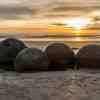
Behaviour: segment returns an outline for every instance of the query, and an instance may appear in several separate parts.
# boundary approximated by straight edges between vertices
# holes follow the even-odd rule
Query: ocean
[[[85,45],[92,44],[96,44],[100,45],[100,35],[93,35],[79,36],[31,36],[27,37],[29,36],[22,36],[13,34],[15,35],[7,35],[7,34],[4,36],[0,36],[0,39],[1,41],[6,38],[10,37],[17,38],[23,41],[27,46],[32,47],[40,48],[41,50],[41,48],[44,49],[49,45],[53,43],[65,43],[65,44],[70,46],[71,48],[75,49],[75,50],[80,48]]]

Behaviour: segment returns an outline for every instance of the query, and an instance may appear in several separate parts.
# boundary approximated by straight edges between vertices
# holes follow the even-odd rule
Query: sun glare
[[[86,18],[74,18],[70,19],[66,21],[64,21],[64,25],[65,23],[66,25],[71,27],[77,30],[79,30],[84,27],[90,23],[90,19]]]

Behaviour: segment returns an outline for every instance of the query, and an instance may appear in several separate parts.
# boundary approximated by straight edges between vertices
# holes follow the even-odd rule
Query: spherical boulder
[[[100,45],[90,44],[92,45],[87,45],[81,48],[80,49],[76,56],[77,58],[77,67],[80,68],[100,68]]]
[[[50,61],[50,65],[49,70],[65,70],[65,69],[74,67],[75,61],[75,56],[73,50],[68,46],[62,43],[54,43],[50,45],[46,48],[45,52],[47,55]]]
[[[22,49],[26,48],[25,44],[21,41],[13,38],[8,38],[0,42],[0,65],[3,65],[6,67],[3,67],[3,69],[7,70],[10,69],[8,70],[13,70],[13,66],[12,68],[14,60],[16,56]],[[9,65],[10,66],[11,64],[11,68],[9,67],[9,68],[5,66],[5,65]]]
[[[15,70],[18,72],[26,72],[41,71],[47,71],[49,66],[49,61],[47,56],[44,52],[39,49],[35,48],[27,48],[23,50],[22,50],[17,56],[15,60],[15,65],[14,63],[15,67]]]

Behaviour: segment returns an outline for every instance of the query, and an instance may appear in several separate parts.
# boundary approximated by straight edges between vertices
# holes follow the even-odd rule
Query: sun
[[[77,30],[80,30],[81,29],[90,23],[90,19],[86,18],[80,18],[82,17],[78,18],[72,18],[68,20],[64,21],[64,24],[73,28]]]

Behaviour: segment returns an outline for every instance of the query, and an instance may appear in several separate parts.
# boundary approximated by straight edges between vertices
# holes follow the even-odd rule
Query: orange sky
[[[66,34],[68,35],[79,34],[79,33],[74,32],[77,31],[70,28],[68,28],[67,24],[65,25],[64,21],[69,20],[71,20],[71,18],[83,17],[90,18],[94,19],[95,17],[99,17],[100,20],[100,0],[2,0],[2,2],[0,2],[0,32],[3,33],[8,32],[10,35],[10,32],[16,32],[20,34],[22,33],[28,35],[37,35],[60,34],[58,35]],[[80,34],[92,34],[93,32],[93,34],[97,33],[98,30],[82,30],[81,29]],[[95,22],[96,26],[98,25]],[[100,24],[99,25],[100,27]],[[30,34],[27,34],[28,33]]]

